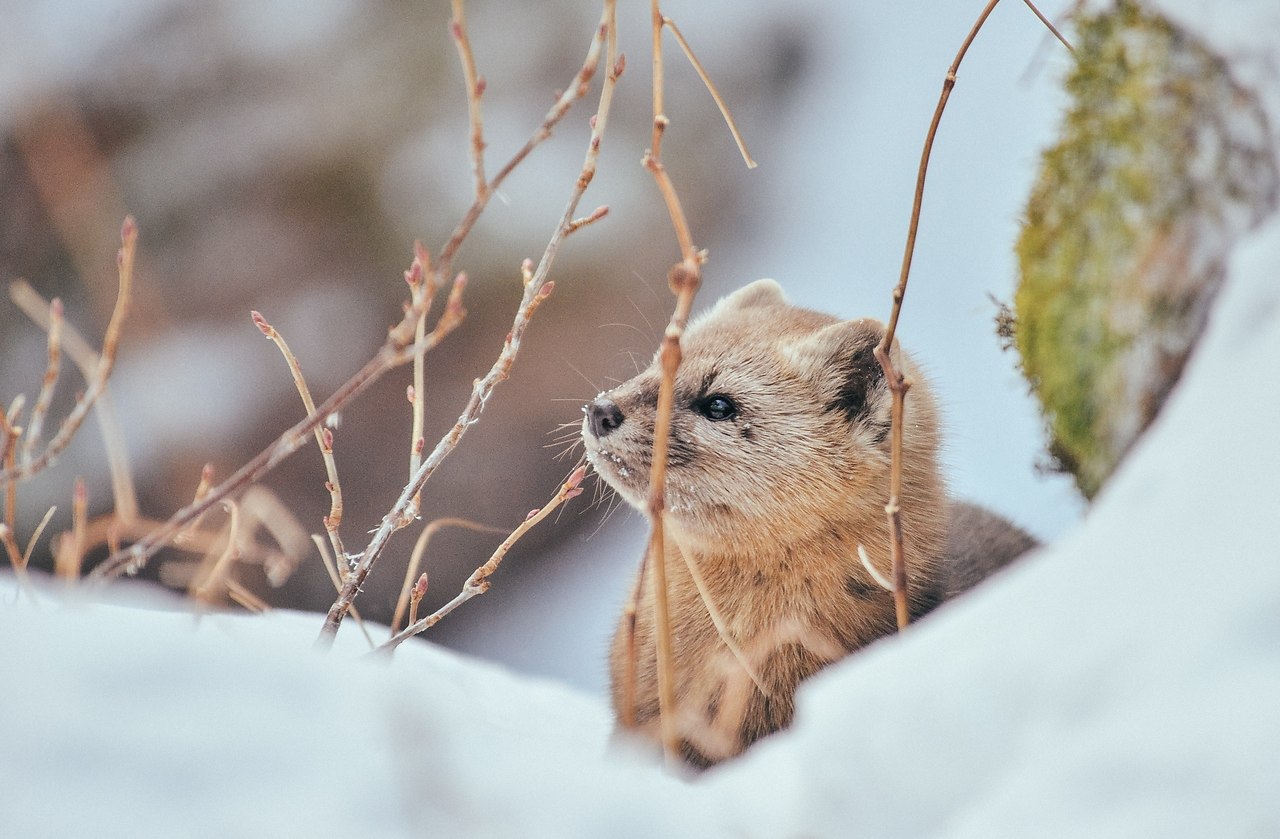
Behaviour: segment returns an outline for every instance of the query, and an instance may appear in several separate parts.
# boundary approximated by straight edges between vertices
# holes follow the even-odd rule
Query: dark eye
[[[701,399],[695,406],[699,413],[713,421],[722,421],[730,419],[736,416],[738,412],[737,406],[727,397],[720,395],[713,395]]]

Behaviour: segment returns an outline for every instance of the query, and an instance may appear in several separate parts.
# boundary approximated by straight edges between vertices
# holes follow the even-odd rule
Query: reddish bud
[[[87,487],[85,481],[82,477],[77,477],[74,484],[73,495],[73,503],[83,506],[87,504]]]
[[[50,301],[50,315],[51,319],[61,319],[64,315],[64,305],[60,298],[56,297]]]
[[[421,455],[425,449],[425,437],[419,437],[414,444],[414,454]]]
[[[334,486],[332,482],[326,481],[324,484],[326,491],[332,493],[334,490]]]
[[[550,296],[554,290],[555,285],[553,281],[547,281],[543,286],[539,292],[539,296],[544,299]]]
[[[597,126],[598,115],[592,115],[589,120],[589,126],[593,129]]]
[[[211,462],[204,465],[201,472],[201,481],[207,483],[212,482],[214,475],[214,466]]]
[[[272,330],[270,325],[260,313],[255,310],[251,312],[251,318],[253,322],[265,336],[270,337]]]
[[[322,442],[324,447],[331,450],[334,442],[334,436],[331,430],[327,427],[322,429]]]
[[[413,385],[408,385],[406,389],[406,393],[407,401],[412,405],[415,401],[415,389]]]
[[[461,23],[455,20],[451,22],[450,28],[451,36],[457,40],[462,40],[464,36],[464,32]]]
[[[625,69],[626,62],[625,53],[620,53],[614,67],[614,75],[615,79],[621,76]]]
[[[475,97],[478,98],[482,97],[487,87],[487,82],[484,76],[478,76],[475,84],[474,93]]]
[[[526,521],[527,521],[535,517],[540,511],[540,509],[532,509],[526,516]]]
[[[566,486],[572,489],[577,487],[584,479],[586,475],[587,469],[586,465],[581,465],[574,470],[566,480]]]
[[[133,216],[127,215],[124,220],[122,225],[121,234],[122,241],[127,244],[137,236],[138,230],[136,222]]]
[[[584,492],[584,488],[578,487],[567,492],[564,497],[565,501],[570,500],[580,495]]]
[[[415,583],[411,591],[411,599],[416,602],[421,600],[425,595],[428,589],[429,581],[428,574],[424,571]]]

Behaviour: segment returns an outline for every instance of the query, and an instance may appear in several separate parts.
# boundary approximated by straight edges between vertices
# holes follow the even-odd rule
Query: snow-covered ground
[[[1207,333],[1164,411],[1075,531],[969,597],[816,678],[800,692],[796,727],[690,783],[609,747],[607,710],[593,698],[416,643],[405,645],[390,664],[362,659],[360,635],[347,626],[339,651],[326,656],[312,652],[318,617],[275,613],[266,617],[194,616],[115,588],[98,604],[43,589],[33,600],[4,578],[0,596],[0,836],[634,836],[1280,837],[1280,460],[1280,220],[1274,219],[1238,244]],[[1208,39],[1246,83],[1263,92],[1273,127],[1280,125],[1280,9],[1270,2],[1223,4],[1165,0],[1157,5]]]

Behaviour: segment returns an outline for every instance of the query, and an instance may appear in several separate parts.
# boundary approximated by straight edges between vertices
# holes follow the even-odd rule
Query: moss
[[[1232,239],[1274,207],[1278,181],[1265,117],[1251,95],[1232,81],[1223,62],[1186,34],[1132,2],[1118,2],[1111,10],[1079,19],[1074,68],[1065,84],[1071,101],[1056,145],[1045,153],[1026,211],[1017,250],[1021,276],[1015,299],[1017,345],[1025,374],[1041,402],[1050,432],[1050,450],[1091,498],[1159,408],[1203,324],[1207,304],[1221,280],[1226,250]]]

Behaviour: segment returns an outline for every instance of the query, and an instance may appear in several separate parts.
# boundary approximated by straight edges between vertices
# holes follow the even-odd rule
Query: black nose
[[[586,407],[590,430],[595,437],[600,438],[607,436],[619,427],[623,422],[625,417],[622,411],[613,401],[603,397],[598,397]]]

